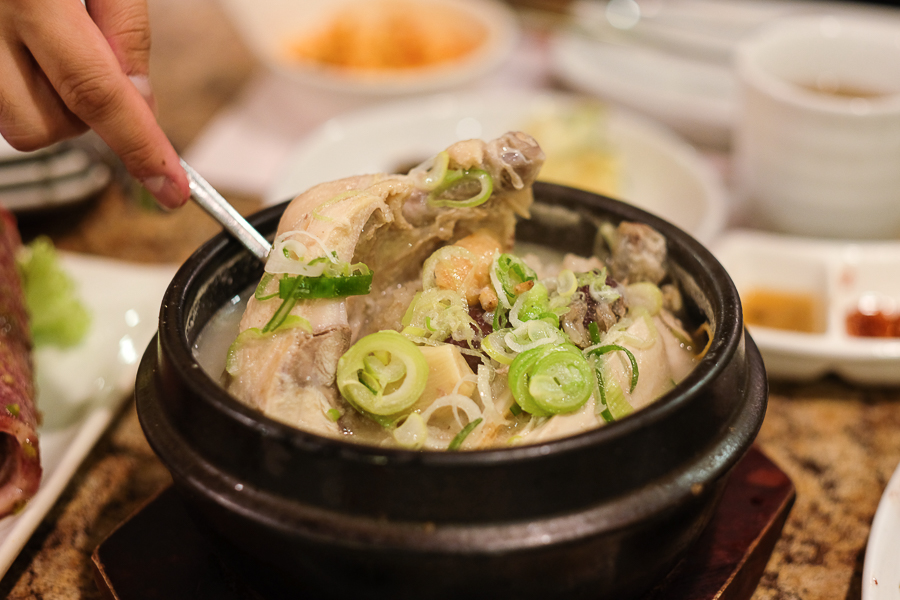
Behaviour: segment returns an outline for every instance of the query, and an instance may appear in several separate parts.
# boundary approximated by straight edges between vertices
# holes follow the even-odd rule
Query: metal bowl
[[[534,219],[519,223],[517,238],[583,254],[592,253],[598,220],[646,222],[668,239],[670,262],[694,320],[708,320],[714,333],[709,351],[684,381],[653,404],[616,423],[564,439],[538,445],[456,453],[405,451],[366,446],[319,437],[276,422],[236,401],[200,367],[191,350],[200,331],[218,309],[259,279],[262,266],[236,243],[221,234],[200,248],[180,269],[164,297],[158,335],[143,357],[136,386],[137,408],[147,439],[169,470],[199,525],[215,542],[227,562],[266,599],[308,593],[317,598],[486,598],[627,598],[643,593],[665,577],[700,535],[715,508],[730,470],[749,448],[761,425],[767,400],[767,382],[760,354],[744,330],[738,293],[724,269],[705,248],[679,229],[637,208],[587,192],[539,182],[535,187]],[[259,213],[250,221],[265,234],[275,230],[283,205]]]

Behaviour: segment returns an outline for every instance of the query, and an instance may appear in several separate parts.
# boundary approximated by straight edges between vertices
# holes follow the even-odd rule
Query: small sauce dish
[[[878,314],[886,320],[894,318],[900,306],[900,280],[896,276],[900,267],[900,245],[895,242],[853,242],[803,238],[746,230],[736,230],[723,236],[712,249],[737,285],[748,326],[763,355],[768,373],[773,376],[808,380],[833,372],[854,383],[884,385],[900,385],[900,337],[860,335],[860,321],[877,330]],[[750,312],[755,312],[754,301],[762,294],[781,296],[780,301],[764,308],[773,310],[781,323],[754,324]],[[786,314],[795,308],[784,299],[785,295],[808,302],[803,317],[792,317]],[[789,328],[774,327],[785,321],[794,326]],[[812,327],[803,327],[804,323],[811,323]]]

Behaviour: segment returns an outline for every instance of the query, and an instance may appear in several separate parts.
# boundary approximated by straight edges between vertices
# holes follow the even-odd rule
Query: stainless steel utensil
[[[180,162],[188,177],[192,199],[196,202],[252,253],[261,260],[265,261],[271,248],[269,242],[235,210],[225,198],[220,194],[201,176],[181,158]]]

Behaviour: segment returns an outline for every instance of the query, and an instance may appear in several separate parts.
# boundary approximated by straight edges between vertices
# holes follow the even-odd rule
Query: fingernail
[[[146,75],[130,75],[129,78],[134,86],[145,100],[149,106],[155,110],[155,100],[150,83],[149,77]]]
[[[187,200],[178,187],[172,180],[165,176],[159,175],[150,177],[140,180],[140,182],[165,208],[177,208],[183,205]]]

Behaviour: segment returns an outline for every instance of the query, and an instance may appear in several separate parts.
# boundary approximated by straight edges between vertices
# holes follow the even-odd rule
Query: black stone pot
[[[592,253],[598,220],[646,222],[668,239],[671,262],[697,323],[707,318],[715,334],[707,355],[683,382],[652,405],[616,423],[572,437],[535,446],[452,453],[404,451],[362,446],[312,435],[274,421],[237,402],[197,365],[191,346],[214,312],[261,277],[260,263],[222,233],[200,248],[180,269],[164,297],[157,338],[143,357],[136,386],[137,408],[147,439],[169,470],[199,525],[216,543],[230,565],[264,597],[424,599],[496,598],[628,598],[642,593],[664,578],[691,546],[708,522],[730,471],[754,440],[765,413],[767,382],[760,354],[744,329],[737,290],[723,268],[704,247],[677,228],[641,210],[598,195],[554,185],[537,184],[535,219],[519,223],[518,238],[584,254]],[[261,232],[273,234],[284,205],[263,211],[250,220]]]

